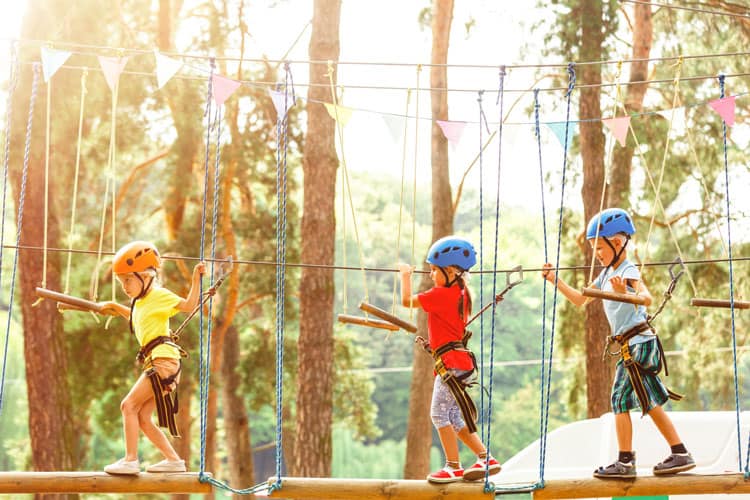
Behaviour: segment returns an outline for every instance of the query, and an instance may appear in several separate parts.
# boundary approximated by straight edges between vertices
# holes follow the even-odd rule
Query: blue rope
[[[562,234],[564,210],[564,201],[567,165],[568,161],[569,135],[571,96],[576,81],[575,64],[572,62],[568,64],[569,85],[566,94],[566,121],[564,147],[563,155],[564,155],[562,172],[560,201],[556,255],[555,272],[555,284],[553,292],[552,313],[552,317],[549,343],[549,357],[546,392],[546,408],[549,408],[551,380],[551,372],[554,347],[554,339],[556,319],[556,307],[558,295],[558,288]],[[540,472],[543,471],[546,458],[546,441],[548,426],[549,412],[545,412],[544,419],[542,442],[540,446],[542,452],[540,458]],[[539,483],[544,484],[544,479],[541,475]]]
[[[208,370],[208,360],[204,352],[205,341],[204,332],[204,309],[202,306],[199,310],[199,355],[200,359],[199,368],[200,404],[200,442],[201,440],[199,478],[200,482],[206,482],[205,465],[206,432],[207,428],[206,415],[203,409],[208,400],[207,388],[204,383],[206,377],[204,373]],[[215,66],[215,60],[211,58],[211,68],[209,76],[204,116],[207,120],[204,165],[204,189],[201,219],[200,247],[199,254],[202,262],[205,257],[205,223],[207,208],[207,195],[209,174],[211,122],[211,104],[213,92],[212,83]],[[203,297],[203,277],[200,276],[200,296]]]
[[[38,88],[38,79],[40,70],[39,63],[33,63],[33,80],[27,122],[21,184],[19,196],[16,239],[16,249],[20,248],[19,247],[22,229],[27,177],[30,152],[30,146],[32,135],[33,116]],[[2,407],[6,364],[9,332],[10,332],[14,298],[14,292],[17,270],[18,257],[19,251],[15,250],[10,287],[9,300],[6,329],[6,335],[3,366],[0,387],[0,410]]]
[[[504,85],[506,73],[506,66],[501,66],[499,72],[499,89],[498,93],[499,107],[498,150],[497,183],[495,215],[495,233],[493,257],[493,270],[497,269],[499,238],[500,204],[501,171],[502,159],[502,144],[504,109]],[[489,385],[487,427],[487,439],[486,444],[489,454],[489,449],[491,438],[492,405],[494,358],[496,323],[496,312],[497,304],[494,300],[497,293],[497,272],[493,271],[492,277],[493,281],[492,288],[492,312],[490,334]],[[485,461],[485,476],[484,493],[494,492],[494,484],[489,482],[489,460]]]
[[[10,58],[10,85],[8,91],[6,103],[6,115],[4,156],[3,179],[2,206],[2,215],[0,223],[0,283],[2,276],[2,268],[4,245],[6,202],[9,166],[11,126],[13,97],[17,83],[19,67],[19,63],[17,57],[16,42],[11,43]],[[0,376],[0,411],[2,410],[2,406],[5,382],[6,368],[9,344],[10,322],[8,322],[8,328],[6,329],[3,353],[2,373]],[[12,311],[8,310],[8,316],[10,317]]]
[[[483,258],[484,253],[483,208],[483,140],[484,142],[482,125],[483,119],[486,125],[486,118],[483,109],[482,102],[484,91],[479,91],[477,100],[479,112],[479,176],[480,180],[479,185],[479,223],[480,237],[479,246],[480,250],[479,255],[480,271],[484,269]],[[479,318],[480,326],[480,388],[485,386],[484,323],[484,318],[481,314]],[[480,390],[480,415],[482,420],[480,428],[481,438],[482,442],[487,443],[486,428],[484,423],[486,415],[485,412],[485,397],[484,390]],[[479,277],[480,282],[479,289],[479,304],[484,304],[483,291],[484,273],[480,272]]]
[[[541,338],[540,405],[540,480],[542,484],[544,480],[544,474],[545,462],[543,458],[546,452],[546,444],[544,424],[549,408],[544,402],[545,386],[549,381],[546,375],[546,345],[547,281],[544,279],[543,288]],[[535,134],[537,141],[538,157],[540,180],[543,238],[544,262],[548,262],[548,251],[546,221],[546,210],[544,192],[545,191],[540,128],[540,120],[539,89],[534,89],[534,102]],[[552,361],[550,358],[550,367]]]
[[[727,148],[727,130],[726,123],[722,118],[723,152],[726,196],[728,248],[730,287],[730,299],[732,339],[734,382],[736,417],[737,437],[739,468],[742,469],[742,456],[740,430],[740,407],[738,381],[737,352],[736,347],[735,312],[733,277],[732,246],[731,233],[731,220],[728,161]],[[720,74],[718,78],[720,86],[720,98],[725,98],[725,74]],[[744,469],[746,479],[750,474],[746,461],[746,465]],[[748,460],[750,460],[750,440],[748,443]]]

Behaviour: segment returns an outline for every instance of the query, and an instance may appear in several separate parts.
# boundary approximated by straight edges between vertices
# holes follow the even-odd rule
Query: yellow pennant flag
[[[338,105],[334,105],[330,103],[324,103],[325,106],[330,116],[335,120],[341,123],[341,125],[345,127],[349,121],[352,115],[352,109],[348,108]]]

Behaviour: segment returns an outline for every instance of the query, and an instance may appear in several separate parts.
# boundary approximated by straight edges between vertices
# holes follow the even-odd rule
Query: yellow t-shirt
[[[169,336],[169,319],[180,311],[176,307],[182,301],[181,297],[162,287],[153,287],[146,296],[136,301],[132,314],[133,328],[138,341],[141,347],[159,336]],[[180,354],[177,348],[162,343],[151,351],[151,358],[167,358],[180,359]]]

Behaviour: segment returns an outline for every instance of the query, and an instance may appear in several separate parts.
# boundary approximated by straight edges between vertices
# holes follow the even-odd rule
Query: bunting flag
[[[289,109],[293,107],[294,103],[294,99],[291,93],[285,94],[285,92],[276,91],[269,89],[268,92],[272,100],[278,115],[278,118],[282,118],[285,117]]]
[[[221,106],[241,85],[240,82],[215,74],[212,77],[213,95],[213,99],[217,106]]]
[[[465,122],[451,121],[435,120],[443,132],[444,135],[451,145],[451,146],[455,148],[460,140],[464,130],[466,124]]]
[[[71,56],[71,52],[52,49],[45,47],[41,47],[41,55],[43,75],[44,81],[47,82],[67,60]]]
[[[721,117],[728,126],[733,126],[735,122],[735,96],[729,96],[721,99],[710,101],[709,104]]]
[[[345,127],[351,118],[353,109],[338,105],[334,105],[330,103],[324,103],[325,106],[330,116],[335,120],[339,121],[341,125]]]
[[[157,88],[160,89],[181,69],[183,65],[182,61],[177,60],[173,58],[165,56],[155,50],[154,53],[156,61],[156,66]]]
[[[563,147],[565,146],[565,136],[566,122],[550,122],[546,124],[555,135]],[[570,146],[573,138],[576,133],[576,128],[579,122],[568,122],[568,146]]]
[[[128,57],[114,58],[110,57],[98,56],[99,62],[104,74],[105,79],[111,91],[113,91],[117,85],[121,74],[128,61]]]
[[[404,116],[389,114],[381,114],[383,120],[395,144],[400,144],[404,137],[405,132],[406,120]]]
[[[631,117],[629,116],[623,116],[625,117],[620,117],[602,120],[603,124],[609,129],[622,147],[625,147],[627,135],[629,128]]]

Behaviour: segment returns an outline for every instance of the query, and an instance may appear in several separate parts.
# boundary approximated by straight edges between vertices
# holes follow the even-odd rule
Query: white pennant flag
[[[71,52],[52,49],[45,47],[41,47],[41,57],[44,81],[47,83],[56,72],[67,60],[71,56]]]
[[[294,104],[293,96],[289,93],[282,92],[269,89],[268,92],[271,98],[278,115],[278,119],[283,119],[286,115],[288,111]]]
[[[402,140],[404,136],[405,132],[405,124],[406,118],[402,116],[398,115],[387,114],[383,114],[382,117],[395,144],[399,144]]]
[[[183,65],[182,61],[160,54],[156,49],[154,52],[156,63],[157,89],[160,89],[181,69]]]

